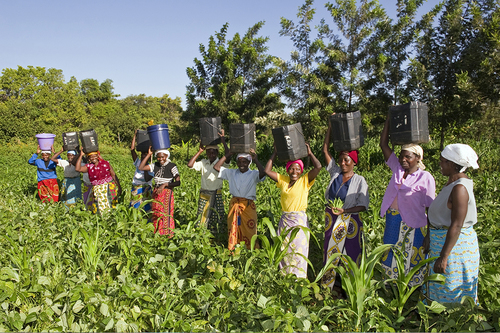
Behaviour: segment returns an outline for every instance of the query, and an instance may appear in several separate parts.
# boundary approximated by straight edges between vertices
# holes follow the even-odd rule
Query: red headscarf
[[[352,151],[341,151],[340,154],[347,154],[357,165],[358,163],[358,155],[359,151],[358,150],[354,150]]]

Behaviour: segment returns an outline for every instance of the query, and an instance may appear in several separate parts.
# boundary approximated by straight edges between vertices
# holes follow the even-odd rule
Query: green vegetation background
[[[424,307],[417,292],[405,303],[403,316],[396,315],[395,296],[390,288],[374,283],[364,303],[360,326],[347,301],[333,299],[329,290],[314,282],[322,267],[322,246],[324,227],[324,192],[328,182],[328,174],[323,169],[309,196],[308,214],[311,229],[320,243],[311,240],[310,260],[313,266],[308,269],[308,280],[281,275],[266,248],[252,252],[239,248],[232,256],[222,245],[216,245],[206,232],[195,227],[200,175],[186,167],[187,158],[196,152],[192,147],[188,153],[187,146],[174,146],[170,149],[181,174],[181,186],[175,189],[175,205],[176,235],[171,239],[154,235],[152,227],[138,211],[128,208],[130,185],[134,169],[128,149],[109,146],[101,146],[102,156],[111,162],[120,178],[124,191],[123,203],[110,215],[103,218],[89,214],[81,205],[68,210],[61,204],[43,205],[36,196],[36,170],[26,162],[36,148],[36,143],[25,144],[5,144],[0,149],[0,241],[0,331],[313,331],[428,331],[499,330],[500,234],[498,145],[487,142],[469,142],[480,156],[480,170],[469,173],[474,182],[478,213],[478,223],[475,228],[478,234],[481,254],[479,285],[480,306],[476,307],[467,299],[456,308],[446,308],[436,303]],[[356,171],[365,177],[370,187],[370,209],[362,214],[368,254],[380,244],[385,220],[379,217],[379,207],[391,173],[385,165],[376,139],[368,139],[360,154],[360,162]],[[270,179],[258,185],[257,198],[259,233],[271,237],[263,221],[267,218],[277,227],[280,215],[279,192]],[[425,145],[424,163],[435,178],[439,190],[446,180],[439,172],[437,142]],[[272,150],[270,144],[260,144],[258,150],[260,160],[264,163]],[[311,142],[313,150],[319,156],[321,142]],[[223,191],[227,207],[230,197],[226,183]],[[377,269],[373,281],[381,281],[381,274]],[[278,162],[277,172],[285,172]]]

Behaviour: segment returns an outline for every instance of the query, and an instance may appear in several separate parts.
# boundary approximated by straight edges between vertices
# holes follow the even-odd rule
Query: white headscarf
[[[74,150],[71,150],[67,151],[67,154],[72,154],[76,156],[77,154],[78,153]]]
[[[401,150],[405,150],[411,152],[416,155],[420,157],[420,160],[417,165],[421,170],[425,170],[425,166],[422,161],[423,159],[423,150],[419,145],[415,144],[411,143],[413,144],[408,144],[402,145]]]
[[[237,156],[236,160],[238,160],[240,158],[244,158],[248,160],[250,162],[249,165],[252,163],[252,158],[250,154],[246,153],[239,153]]]
[[[42,149],[41,154],[51,154],[53,153],[49,150],[43,150]]]
[[[159,153],[162,153],[167,155],[167,160],[166,158],[165,164],[166,164],[171,161],[170,160],[169,157],[170,157],[170,153],[169,150],[165,149],[160,149],[155,152],[155,156],[156,158]]]
[[[464,172],[466,168],[471,167],[478,170],[479,166],[477,163],[478,157],[476,153],[469,145],[463,144],[451,144],[447,145],[441,153],[441,156],[448,160],[453,162],[463,167],[459,172]]]

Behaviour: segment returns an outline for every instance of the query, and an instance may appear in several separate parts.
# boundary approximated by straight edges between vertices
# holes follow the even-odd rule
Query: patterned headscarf
[[[425,170],[425,166],[422,161],[423,159],[423,150],[419,145],[415,144],[404,144],[406,145],[402,145],[401,150],[405,150],[411,152],[416,155],[420,157],[420,161],[418,162],[417,167],[421,169],[421,170]]]

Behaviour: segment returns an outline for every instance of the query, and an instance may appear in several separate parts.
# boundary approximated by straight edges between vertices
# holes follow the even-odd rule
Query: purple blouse
[[[393,172],[390,182],[385,192],[381,207],[380,216],[383,217],[397,195],[398,209],[403,221],[409,226],[415,228],[424,227],[427,223],[426,207],[429,207],[435,197],[435,180],[429,172],[419,169],[415,172],[408,175],[402,184],[404,170],[400,164],[398,159],[393,152],[386,163]]]

